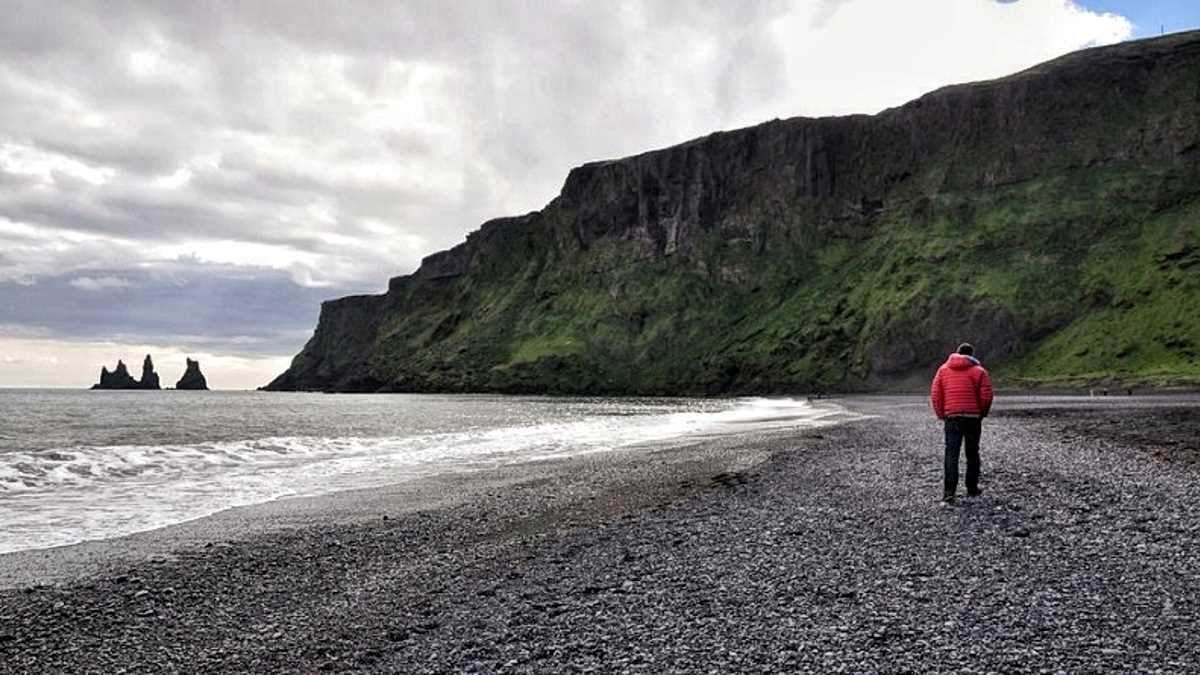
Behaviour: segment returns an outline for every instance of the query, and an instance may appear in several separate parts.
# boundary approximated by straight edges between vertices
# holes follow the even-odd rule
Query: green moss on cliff
[[[1083,308],[1067,326],[1033,347],[1028,355],[1004,369],[1005,374],[1024,382],[1079,380],[1188,384],[1200,382],[1200,285],[1200,204],[1194,201],[1149,214],[1132,227],[1119,229],[1092,245],[1081,262],[1077,298]]]
[[[757,253],[743,244],[709,238],[687,258],[641,259],[627,243],[610,241],[549,265],[529,261],[526,272],[509,279],[476,279],[443,301],[405,314],[386,329],[375,361],[382,377],[413,388],[567,392],[609,391],[657,393],[857,388],[870,386],[870,375],[898,359],[899,371],[912,366],[914,358],[932,368],[951,345],[923,342],[923,335],[943,335],[944,312],[1005,318],[994,339],[1036,338],[1025,344],[990,344],[979,328],[965,324],[962,339],[976,339],[985,358],[995,356],[1000,380],[1025,383],[1111,376],[1150,380],[1199,378],[1200,304],[1196,245],[1200,208],[1170,174],[1138,167],[1073,171],[975,194],[944,194],[914,198],[879,222],[875,235],[863,240],[828,239],[816,246],[792,244]],[[924,353],[888,355],[897,346]]]

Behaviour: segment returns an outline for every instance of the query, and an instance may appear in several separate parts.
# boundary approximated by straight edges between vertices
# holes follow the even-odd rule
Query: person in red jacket
[[[945,438],[943,502],[954,502],[959,474],[958,468],[960,449],[965,438],[967,465],[965,480],[968,495],[977,496],[982,492],[979,486],[980,464],[979,450],[982,419],[988,415],[993,402],[993,391],[988,373],[974,356],[974,347],[964,342],[939,368],[931,384],[930,401],[937,418],[944,421]]]

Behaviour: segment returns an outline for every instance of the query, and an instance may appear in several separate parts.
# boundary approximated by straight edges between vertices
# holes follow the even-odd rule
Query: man
[[[981,420],[988,415],[993,401],[993,391],[988,373],[974,356],[973,345],[963,342],[938,370],[932,382],[930,398],[932,407],[938,419],[945,423],[944,485],[943,502],[952,503],[956,496],[960,448],[965,438],[967,466],[965,479],[968,495],[977,496],[982,492],[979,486],[980,462],[979,448],[981,431]]]

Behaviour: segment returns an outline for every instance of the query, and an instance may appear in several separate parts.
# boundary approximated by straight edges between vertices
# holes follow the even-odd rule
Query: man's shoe
[[[956,497],[955,493],[947,492],[943,494],[941,501],[945,503],[952,503],[955,501]]]
[[[983,492],[981,488],[976,488],[972,489],[968,489],[967,494],[972,497],[976,497],[980,496]]]

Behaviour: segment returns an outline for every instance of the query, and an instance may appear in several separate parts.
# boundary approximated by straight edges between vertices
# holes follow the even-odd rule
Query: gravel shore
[[[922,397],[869,397],[841,402],[873,418],[812,431],[764,433],[670,448],[599,455],[229,512],[193,524],[99,544],[0,557],[0,672],[25,673],[220,672],[513,672],[725,673],[730,672],[1200,672],[1200,505],[1200,398],[1184,397],[1099,399],[1001,398],[983,433],[983,496],[940,505],[941,432]]]

